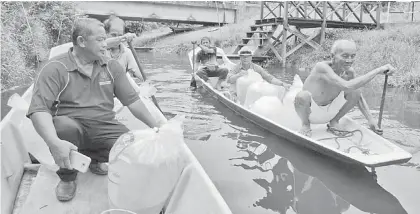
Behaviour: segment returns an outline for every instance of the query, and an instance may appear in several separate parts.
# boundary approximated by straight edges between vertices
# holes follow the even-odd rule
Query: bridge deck
[[[81,12],[93,18],[103,20],[109,17],[112,13],[125,20],[159,22],[170,22],[194,24],[212,25],[220,23],[225,24],[235,23],[236,19],[236,9],[219,7],[217,8],[205,6],[191,5],[157,2],[135,1],[85,1],[83,2],[77,2],[76,7],[81,10]]]
[[[348,22],[330,20],[327,20],[326,22],[327,28],[347,28],[366,29],[364,28],[371,29],[376,28],[376,24],[374,23],[370,23]],[[314,28],[321,27],[323,20],[321,19],[314,19],[294,18],[288,18],[288,24],[291,25],[296,26],[300,28]],[[281,18],[277,17],[278,18],[274,18],[258,20],[255,22],[257,25],[262,24],[279,23],[283,23],[284,18],[280,17]]]

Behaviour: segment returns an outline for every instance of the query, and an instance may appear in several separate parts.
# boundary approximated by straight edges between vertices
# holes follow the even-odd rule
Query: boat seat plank
[[[34,182],[31,187],[31,189],[21,213],[30,214],[55,214],[59,213],[86,214],[98,214],[105,210],[109,209],[107,189],[107,176],[94,175],[90,172],[83,173],[79,173],[77,177],[77,189],[75,198],[68,202],[60,202],[56,199],[55,188],[59,181],[59,178],[55,172],[48,170],[45,166],[41,166]]]

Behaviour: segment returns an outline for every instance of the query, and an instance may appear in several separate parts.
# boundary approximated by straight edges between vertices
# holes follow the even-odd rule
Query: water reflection
[[[345,213],[352,206],[366,213],[391,214],[407,213],[397,198],[380,186],[373,178],[366,168],[349,164],[343,164],[295,145],[266,132],[259,135],[249,128],[247,132],[238,133],[237,147],[239,152],[244,155],[231,158],[232,164],[245,170],[257,170],[263,173],[271,173],[270,179],[262,178],[267,176],[253,178],[254,182],[266,190],[266,196],[256,200],[254,206],[259,206],[280,213],[322,213],[326,214],[333,213]],[[233,125],[236,121],[240,122],[242,118],[235,116],[226,117]]]

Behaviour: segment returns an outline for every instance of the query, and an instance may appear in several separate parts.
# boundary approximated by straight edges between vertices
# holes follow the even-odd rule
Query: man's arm
[[[127,41],[130,41],[136,37],[137,36],[133,33],[127,33],[122,36],[115,37],[111,37],[106,39],[107,47],[109,48],[113,47],[117,47],[120,43]]]
[[[46,65],[45,65],[39,73],[37,78],[34,84],[33,94],[29,108],[27,113],[27,117],[31,119],[34,126],[38,134],[43,138],[45,142],[49,145],[53,142],[58,138],[55,128],[52,121],[52,114],[51,109],[56,98],[60,90],[60,80],[59,71],[57,70],[57,66],[62,66],[55,62],[50,62]]]
[[[51,147],[54,143],[58,141],[59,139],[57,135],[56,130],[54,126],[52,116],[50,113],[46,112],[34,112],[30,117],[34,127],[38,134],[39,134],[49,147]]]
[[[159,127],[158,123],[147,109],[134,89],[131,85],[127,77],[124,72],[122,66],[118,62],[114,60],[110,60],[108,65],[111,71],[116,74],[114,82],[115,86],[114,91],[116,96],[121,102],[125,106],[127,106],[130,111],[136,118],[140,120],[151,128],[155,127]]]
[[[244,75],[245,72],[246,74],[246,70],[244,73],[240,72],[241,64],[240,62],[239,64],[235,65],[231,72],[229,72],[229,75],[227,79],[230,84],[234,84],[237,80],[239,78]]]
[[[151,128],[158,127],[160,127],[160,124],[156,120],[151,114],[141,99],[140,99],[127,106],[130,111],[136,118],[140,120],[144,123]]]
[[[370,125],[375,123],[371,114],[370,114],[368,105],[363,96],[363,94],[362,93],[358,102],[358,106],[363,115],[366,117]],[[354,69],[351,68],[347,73],[346,71],[346,75],[345,79],[348,80],[354,79],[356,77],[356,73],[355,73]]]
[[[60,77],[57,65],[62,66],[55,62],[49,62],[39,73],[38,77],[34,84],[33,94],[30,106],[27,115],[31,120],[36,131],[42,138],[49,148],[56,164],[61,167],[64,168],[72,169],[69,157],[71,150],[77,150],[76,146],[69,142],[59,139],[56,128],[55,127],[53,121],[51,109],[56,98],[63,83],[60,83]]]
[[[215,55],[217,51],[215,50],[217,50],[216,47],[207,47],[200,44],[198,44],[198,48],[199,46],[202,50],[203,51],[206,53],[215,53]]]
[[[126,48],[125,50],[127,53],[127,66],[128,72],[133,73],[133,74],[135,77],[140,79],[143,80],[143,78],[136,61],[133,54],[130,49]]]
[[[317,72],[328,82],[338,87],[342,90],[345,91],[354,90],[359,88],[363,86],[372,80],[375,76],[388,70],[392,69],[392,66],[386,65],[375,69],[363,75],[350,80],[346,80],[342,78],[335,73],[330,66],[323,62],[315,64],[315,72]]]
[[[264,80],[272,84],[281,86],[285,86],[285,84],[280,80],[276,78],[267,71],[260,66],[255,64],[254,63],[254,68],[256,72],[257,72],[261,75]]]

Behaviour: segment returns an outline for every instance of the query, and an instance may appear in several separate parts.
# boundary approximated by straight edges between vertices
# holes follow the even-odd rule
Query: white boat
[[[238,114],[266,130],[278,136],[322,154],[344,162],[356,164],[371,168],[374,175],[376,167],[405,163],[411,159],[411,154],[384,138],[376,134],[369,129],[359,124],[348,116],[344,116],[340,121],[340,125],[347,131],[353,131],[355,134],[340,138],[327,131],[327,124],[317,124],[311,125],[312,131],[312,137],[308,137],[298,133],[300,126],[300,118],[293,118],[293,122],[287,114],[295,114],[294,109],[290,109],[291,105],[286,109],[284,114],[275,121],[270,117],[265,116],[260,113],[256,113],[225,96],[225,93],[214,89],[215,78],[209,78],[210,82],[206,82],[195,74],[193,74],[198,86],[203,88],[216,99]],[[223,51],[218,49],[218,54],[221,54],[224,61],[224,67],[231,68],[235,65],[230,60],[223,56]],[[298,90],[303,84],[299,77],[295,77],[294,86],[294,90]],[[191,67],[193,70],[193,56],[194,52],[190,51],[188,55]],[[199,51],[196,48],[195,54]]]
[[[2,196],[1,213],[6,214],[16,213],[29,214],[39,213],[46,214],[72,213],[85,214],[100,214],[109,209],[107,185],[108,177],[95,175],[89,171],[85,173],[79,173],[77,179],[77,192],[73,200],[63,203],[56,200],[55,189],[59,179],[54,170],[54,161],[45,143],[35,130],[30,120],[25,116],[27,107],[31,99],[33,84],[27,90],[20,99],[12,99],[14,106],[0,123],[2,147],[1,145],[1,192]],[[178,214],[213,213],[228,214],[232,213],[221,195],[189,148],[184,143],[184,150],[188,157],[189,163],[185,168],[166,206],[165,213]],[[13,208],[25,168],[34,168],[39,171],[22,206]],[[126,118],[122,122],[130,129],[147,128],[144,124],[135,118],[127,108],[122,106],[119,101],[115,100],[117,104],[114,109],[117,113],[117,118]],[[52,48],[50,58],[68,50],[72,45],[68,43]],[[28,152],[40,161],[40,165],[31,164]]]

